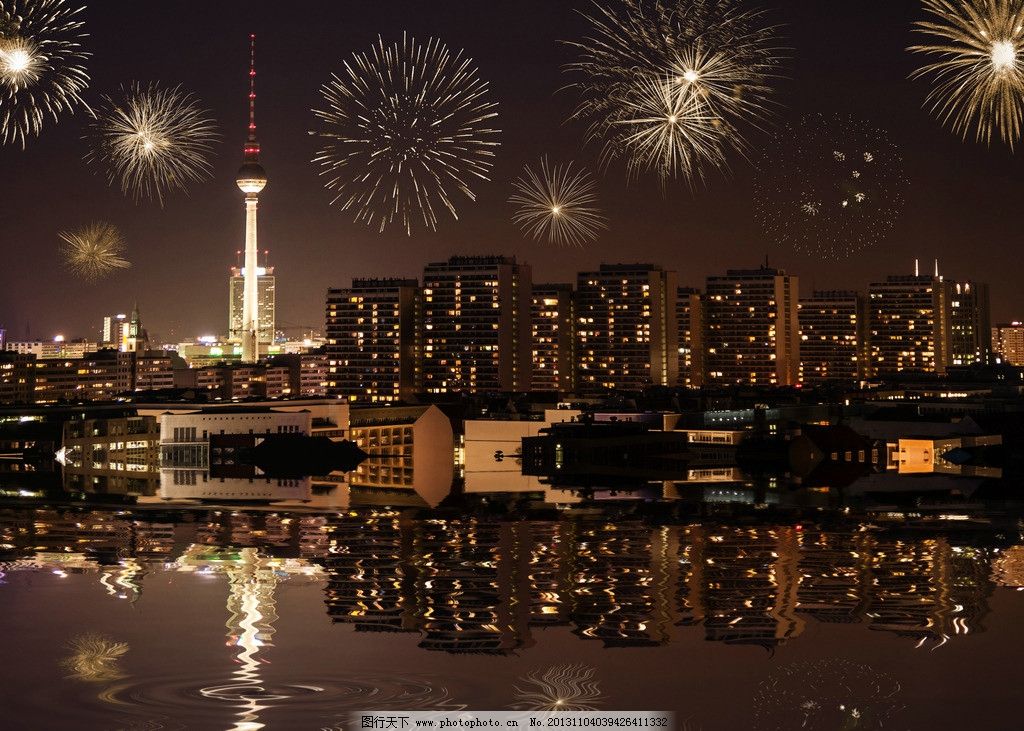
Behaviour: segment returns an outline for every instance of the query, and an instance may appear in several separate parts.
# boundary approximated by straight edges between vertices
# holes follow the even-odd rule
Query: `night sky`
[[[454,254],[511,253],[533,265],[535,281],[574,281],[576,272],[605,262],[648,261],[678,270],[680,283],[701,287],[707,274],[769,261],[801,276],[801,289],[865,286],[888,273],[911,273],[914,258],[939,259],[944,276],[990,282],[994,321],[1024,318],[1024,292],[1017,263],[1024,158],[1004,146],[962,142],[921,108],[928,84],[906,78],[922,60],[903,50],[915,40],[910,25],[922,15],[916,0],[845,2],[766,0],[793,56],[778,95],[783,120],[809,113],[852,113],[886,129],[903,150],[909,188],[906,207],[888,243],[839,263],[816,261],[767,245],[753,218],[753,167],[735,156],[730,177],[717,176],[695,193],[679,181],[663,192],[653,178],[628,185],[623,170],[614,166],[601,175],[600,194],[611,228],[588,249],[556,249],[524,239],[510,221],[510,185],[525,162],[577,160],[596,168],[597,148],[582,146],[583,125],[564,123],[577,97],[559,89],[570,79],[560,70],[575,54],[559,40],[581,38],[587,25],[576,13],[588,0],[518,0],[503,3],[468,0],[237,2],[94,0],[84,14],[91,58],[89,103],[133,80],[181,84],[199,97],[223,128],[212,180],[172,195],[165,205],[135,204],[84,165],[83,113],[47,127],[27,148],[0,147],[0,324],[12,339],[55,335],[97,337],[103,315],[128,310],[137,299],[149,333],[169,342],[227,330],[227,273],[243,243],[243,197],[234,184],[245,135],[248,33],[258,34],[258,134],[270,183],[260,198],[260,244],[277,270],[278,327],[322,326],[325,288],[347,285],[354,275],[419,276],[424,263]],[[355,51],[365,51],[381,33],[387,43],[400,38],[404,29],[423,42],[432,34],[473,57],[499,106],[500,147],[491,182],[477,185],[478,201],[459,200],[460,220],[443,218],[437,232],[407,237],[399,225],[380,236],[334,206],[310,160],[317,147],[310,108],[319,105],[318,87]],[[84,284],[62,270],[57,253],[57,232],[97,218],[123,227],[133,268],[95,284]],[[755,151],[769,141],[767,134],[750,136]]]

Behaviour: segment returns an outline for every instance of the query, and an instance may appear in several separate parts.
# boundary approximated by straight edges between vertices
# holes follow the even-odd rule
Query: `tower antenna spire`
[[[256,77],[255,46],[255,34],[250,34],[250,58],[249,81],[249,112],[248,135],[245,147],[245,161],[258,162],[260,147],[256,137],[255,107],[256,103],[255,81]]]

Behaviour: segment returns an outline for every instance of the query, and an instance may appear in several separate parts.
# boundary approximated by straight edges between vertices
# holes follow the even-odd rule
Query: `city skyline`
[[[916,8],[828,9],[794,1],[771,3],[770,16],[782,25],[792,60],[780,85],[781,121],[814,112],[853,113],[887,129],[901,148],[910,185],[905,209],[888,241],[842,262],[820,262],[765,243],[753,218],[753,167],[741,159],[732,160],[732,172],[691,193],[684,182],[670,183],[664,195],[652,179],[627,185],[623,170],[596,166],[597,149],[582,145],[582,126],[562,122],[574,103],[573,94],[555,92],[569,80],[559,70],[574,54],[557,41],[579,37],[586,27],[573,8],[521,2],[496,20],[491,9],[460,2],[432,12],[403,2],[350,17],[327,3],[310,4],[322,22],[311,32],[304,16],[283,20],[259,6],[246,15],[246,28],[237,27],[239,3],[227,3],[178,19],[153,10],[126,14],[124,2],[88,7],[84,17],[91,47],[104,51],[90,62],[89,100],[125,81],[125,65],[137,80],[186,84],[212,110],[222,132],[212,179],[192,188],[191,195],[171,194],[164,207],[132,204],[81,165],[84,115],[65,119],[20,149],[11,145],[0,152],[9,172],[2,223],[12,246],[0,306],[0,321],[11,339],[21,339],[28,323],[34,337],[87,335],[99,315],[138,300],[151,331],[171,342],[223,329],[223,278],[242,240],[244,224],[232,181],[247,110],[242,103],[249,31],[258,34],[261,46],[261,131],[276,180],[264,203],[263,247],[273,250],[279,273],[279,322],[284,326],[321,326],[324,292],[364,276],[417,276],[423,263],[453,254],[510,254],[533,266],[535,282],[567,281],[602,262],[650,261],[679,273],[679,284],[694,286],[726,266],[752,266],[765,260],[801,277],[801,289],[863,289],[878,276],[910,270],[914,259],[939,261],[952,278],[990,283],[994,323],[1019,319],[1024,303],[1011,268],[998,265],[1004,242],[1013,241],[1014,220],[998,213],[1012,209],[1020,165],[1007,148],[960,141],[920,108],[927,86],[906,79],[916,62],[904,49],[911,41]],[[441,219],[436,233],[375,232],[333,208],[311,161],[316,141],[306,139],[318,87],[351,53],[371,44],[379,33],[392,42],[403,29],[421,39],[435,35],[474,58],[498,102],[501,141],[490,182],[477,185],[478,202],[459,205],[460,221]],[[559,249],[525,240],[512,222],[508,194],[521,165],[544,154],[556,161],[576,160],[594,171],[611,230],[583,249]],[[96,285],[85,285],[59,270],[56,231],[101,215],[124,228],[132,267]],[[216,39],[201,52],[184,57],[150,53],[199,21]],[[817,32],[823,14],[837,15],[829,35]],[[36,214],[32,200],[55,199],[46,216]],[[753,136],[754,148],[767,144],[768,135]],[[14,257],[14,250],[39,252],[37,257]]]

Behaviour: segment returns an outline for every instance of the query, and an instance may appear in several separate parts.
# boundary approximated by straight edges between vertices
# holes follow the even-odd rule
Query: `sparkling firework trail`
[[[627,168],[633,176],[644,170],[654,171],[664,180],[681,175],[689,181],[704,177],[709,166],[722,171],[727,167],[721,136],[716,126],[719,121],[698,96],[678,93],[671,80],[652,79],[640,82],[621,100],[622,116],[606,136],[605,155],[622,156],[627,160]]]
[[[783,54],[776,39],[776,28],[767,24],[764,11],[741,9],[735,0],[609,0],[607,5],[595,3],[591,12],[584,15],[591,27],[589,35],[580,42],[569,42],[580,51],[578,59],[567,67],[582,98],[572,115],[589,123],[587,139],[604,143],[605,162],[624,157],[632,173],[645,166],[630,158],[638,149],[621,143],[620,123],[635,118],[637,104],[664,96],[664,107],[697,112],[704,129],[699,138],[717,150],[709,159],[702,147],[689,154],[690,165],[672,166],[670,157],[657,172],[664,178],[701,176],[705,162],[718,169],[723,166],[725,149],[744,151],[748,148],[740,130],[746,127],[761,127],[770,113],[773,81],[778,77]]]
[[[605,218],[597,206],[596,184],[590,175],[582,168],[574,170],[572,164],[549,166],[547,159],[542,157],[539,172],[525,165],[523,175],[512,184],[516,192],[508,201],[517,207],[512,219],[524,232],[535,240],[545,239],[555,245],[580,247],[596,238],[600,230],[606,228]]]
[[[62,241],[60,250],[66,266],[71,272],[87,281],[91,281],[105,276],[116,270],[130,268],[130,263],[123,258],[125,249],[123,237],[118,229],[109,223],[96,222],[72,231],[64,231],[59,234]]]
[[[71,111],[78,106],[87,107],[79,95],[87,88],[89,79],[83,64],[89,56],[80,46],[82,22],[76,18],[83,8],[61,0],[0,0],[0,144],[19,142],[24,149],[28,137],[39,135],[47,117],[56,122],[62,113]]]
[[[942,122],[966,140],[973,126],[976,140],[990,144],[994,133],[1012,149],[1020,137],[1024,110],[1024,59],[1020,56],[1024,47],[1024,0],[923,0],[924,9],[931,19],[916,22],[914,30],[928,37],[928,42],[910,47],[911,51],[930,55],[934,61],[916,70],[911,78],[927,77],[933,85],[924,102]]]
[[[456,220],[455,191],[475,201],[471,180],[489,180],[498,130],[491,127],[497,104],[488,100],[488,84],[480,79],[471,59],[458,52],[454,54],[439,40],[430,38],[424,46],[403,34],[402,41],[386,46],[381,37],[368,53],[356,53],[321,89],[324,108],[312,112],[324,124],[318,135],[326,142],[314,159],[343,210],[353,210],[355,220],[381,230],[398,220],[409,236],[416,225],[436,231],[440,206],[447,209]]]
[[[143,85],[135,83],[123,89],[117,100],[106,95],[91,129],[92,148],[86,158],[103,169],[112,185],[118,181],[122,190],[137,202],[142,199],[156,200],[163,206],[164,197],[172,190],[186,190],[189,184],[210,178],[212,170],[209,159],[213,144],[220,139],[216,125],[194,96],[177,87],[163,88],[155,84]]]
[[[550,711],[593,711],[602,703],[600,687],[594,677],[596,669],[582,664],[569,664],[550,667],[544,671],[534,671],[521,679],[522,688],[517,684],[513,689],[517,701],[510,707],[517,710]]]
[[[884,131],[856,119],[810,115],[794,126],[788,126],[775,136],[760,159],[755,184],[755,214],[767,237],[773,243],[816,258],[837,260],[879,243],[890,234],[903,207],[906,186],[901,155]]]

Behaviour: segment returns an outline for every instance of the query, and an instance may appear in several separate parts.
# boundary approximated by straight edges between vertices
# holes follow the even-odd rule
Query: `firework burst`
[[[125,250],[124,240],[119,230],[111,224],[102,222],[95,222],[74,230],[59,233],[62,242],[60,249],[66,267],[74,274],[88,281],[99,279],[117,270],[129,268],[131,264],[123,258]]]
[[[418,224],[435,231],[440,207],[447,209],[454,218],[458,218],[454,200],[456,191],[475,201],[471,181],[488,180],[498,131],[490,126],[497,115],[495,103],[488,100],[488,84],[480,79],[471,59],[458,52],[453,54],[440,40],[430,38],[424,46],[403,34],[402,40],[386,47],[382,38],[368,53],[357,53],[321,88],[324,109],[312,111],[324,126],[318,133],[325,143],[314,159],[343,210],[353,210],[355,220],[381,230],[398,220],[409,236]]]
[[[916,70],[911,78],[926,77],[934,83],[924,102],[940,120],[966,139],[973,126],[976,140],[990,143],[995,132],[1011,149],[1020,136],[1024,109],[1024,0],[923,0],[924,9],[931,19],[917,22],[915,30],[928,37],[928,42],[910,47],[911,51],[930,55],[934,61]]]
[[[86,89],[89,80],[83,65],[89,55],[80,46],[82,22],[77,18],[82,8],[61,0],[0,0],[0,144],[19,142],[23,148],[29,136],[38,136],[47,117],[57,122],[59,115],[86,104],[79,95]]]
[[[710,167],[723,171],[727,166],[722,137],[717,128],[719,120],[699,97],[688,93],[682,94],[677,91],[672,80],[651,78],[640,82],[619,100],[621,117],[606,135],[605,156],[623,155],[627,162],[627,168],[633,175],[645,170],[655,171],[663,180],[681,175],[691,182],[696,178],[703,179]]]
[[[580,247],[596,238],[600,230],[606,228],[605,218],[597,206],[596,184],[590,175],[582,168],[574,170],[572,164],[549,166],[547,159],[542,157],[539,172],[526,165],[522,176],[512,184],[516,192],[508,201],[517,207],[512,219],[524,232],[535,240],[545,239],[555,245]]]
[[[545,711],[591,711],[601,704],[602,694],[594,677],[596,669],[580,664],[569,664],[550,667],[542,672],[534,671],[521,679],[522,686],[514,686],[516,701],[510,708],[520,710]]]
[[[891,233],[904,204],[904,192],[907,186],[901,155],[884,131],[856,119],[812,115],[803,118],[798,125],[787,126],[769,144],[759,162],[755,186],[755,215],[771,242],[809,256],[825,259],[843,259],[858,251],[880,243]]]
[[[218,128],[195,97],[178,87],[163,88],[155,84],[143,85],[136,83],[121,89],[121,96],[117,100],[106,95],[91,130],[92,148],[86,160],[103,168],[111,185],[118,181],[122,190],[137,202],[142,199],[157,200],[162,206],[165,196],[172,190],[187,190],[188,185],[209,178],[212,171],[209,160],[213,144],[219,140]]]
[[[776,28],[767,24],[763,10],[742,10],[734,0],[608,0],[608,5],[595,4],[590,14],[583,14],[591,26],[589,35],[580,42],[570,42],[581,54],[566,70],[578,79],[572,84],[582,95],[573,117],[589,122],[587,138],[603,142],[605,161],[624,157],[633,173],[649,165],[632,160],[634,154],[648,155],[650,148],[621,133],[622,123],[637,119],[636,108],[664,108],[677,113],[653,115],[664,118],[689,113],[687,125],[699,133],[679,138],[682,145],[701,143],[692,152],[679,158],[670,154],[656,170],[662,178],[699,175],[707,163],[721,169],[726,149],[744,151],[747,145],[740,131],[745,127],[760,127],[770,112],[773,81],[778,77],[782,53],[776,40]],[[688,164],[674,163],[681,158]]]

